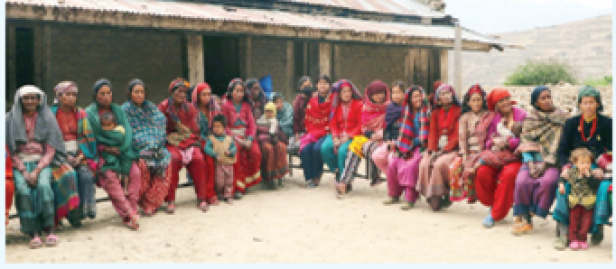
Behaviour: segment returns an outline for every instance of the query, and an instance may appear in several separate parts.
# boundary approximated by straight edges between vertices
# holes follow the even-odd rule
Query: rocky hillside
[[[479,83],[483,85],[502,85],[507,77],[518,65],[522,64],[528,59],[540,59],[552,57],[567,60],[577,72],[577,77],[582,81],[587,78],[596,78],[612,74],[612,14],[598,17],[554,26],[542,27],[524,31],[496,34],[509,43],[525,46],[525,50],[507,49],[503,52],[493,50],[489,53],[467,52],[463,53],[463,84],[465,88],[475,83]],[[450,50],[450,81],[453,82],[454,54]]]

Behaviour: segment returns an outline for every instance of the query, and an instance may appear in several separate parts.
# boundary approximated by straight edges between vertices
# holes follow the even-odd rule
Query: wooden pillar
[[[415,84],[421,86],[424,90],[428,90],[428,92],[430,88],[429,84],[430,72],[430,49],[420,49],[419,52],[419,60],[415,63],[418,63],[418,67],[419,67],[417,76],[418,76],[417,82],[415,82]]]
[[[420,49],[411,48],[408,51],[405,61],[405,79],[404,81],[407,86],[414,85],[421,85],[421,70],[420,66],[421,64],[420,59],[421,61],[420,54]]]
[[[341,69],[342,64],[340,44],[334,44],[333,47],[333,73],[331,77],[332,82],[336,81],[337,79],[335,78],[340,77],[343,75]]]
[[[252,56],[252,38],[250,37],[245,37],[240,39],[240,48],[241,56],[240,63],[241,61],[240,72],[242,77],[246,77],[247,78],[252,76],[251,64]]]
[[[444,83],[449,83],[449,77],[448,68],[449,64],[448,62],[449,58],[448,50],[446,49],[441,49],[440,52],[440,81]]]
[[[319,43],[319,75],[323,75],[321,74],[327,75],[331,77],[332,75],[331,60],[332,62],[332,48],[331,43]]]
[[[294,45],[294,41],[288,39],[287,43],[286,58],[286,69],[287,85],[286,89],[283,94],[286,100],[294,100],[294,93],[293,89],[295,89],[294,77],[295,69],[294,70],[295,65]]]
[[[16,50],[17,46],[16,33],[16,26],[7,26],[7,35],[6,37],[8,46],[6,47],[8,58],[6,59],[8,68],[7,72],[8,88],[6,91],[8,93],[14,93],[17,88],[17,78],[16,67],[17,59]],[[13,96],[6,96],[10,99],[7,100],[13,101]]]
[[[204,59],[203,40],[203,36],[199,35],[186,35],[187,57],[188,69],[189,75],[188,80],[193,84],[201,82],[205,80],[205,64]]]
[[[462,33],[462,29],[458,21],[455,28],[455,58],[454,87],[457,92],[458,96],[461,96],[462,90]]]

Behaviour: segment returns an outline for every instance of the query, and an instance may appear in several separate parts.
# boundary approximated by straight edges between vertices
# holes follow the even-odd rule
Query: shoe
[[[175,204],[173,203],[169,203],[166,210],[167,214],[174,214],[176,209]]]
[[[489,215],[485,217],[483,221],[483,226],[486,228],[491,228],[495,226],[495,221],[491,215],[492,214],[487,214]]]
[[[405,203],[401,208],[401,210],[406,211],[410,210],[410,209],[414,208],[414,203],[412,202],[405,202]]]
[[[569,244],[569,248],[572,250],[574,250],[574,251],[579,249],[580,247],[580,245],[578,241],[573,241]]]
[[[567,248],[567,240],[566,236],[560,236],[556,238],[553,244],[554,248],[561,251]]]
[[[518,236],[520,236],[524,234],[532,232],[533,228],[533,226],[532,225],[525,222],[520,222],[522,223],[515,224],[511,231],[513,235]]]
[[[278,180],[278,187],[283,187],[283,179],[281,178],[279,179]]]
[[[597,225],[597,231],[591,235],[591,244],[595,246],[599,245],[603,240],[604,236],[603,229],[603,225]]]
[[[589,246],[588,246],[587,242],[585,242],[579,241],[581,242],[577,242],[579,243],[579,247],[581,250],[585,250],[588,249]]]
[[[237,200],[241,200],[243,196],[241,192],[235,192],[233,196],[234,199]]]
[[[400,203],[400,198],[398,197],[390,197],[390,198],[382,203],[385,205],[390,205]]]

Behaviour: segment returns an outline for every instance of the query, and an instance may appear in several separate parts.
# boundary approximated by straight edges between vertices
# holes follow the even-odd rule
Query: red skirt
[[[234,192],[239,192],[244,193],[246,189],[256,185],[261,182],[261,152],[257,142],[253,140],[251,148],[246,149],[236,143],[237,150],[237,162],[233,165],[234,179]]]
[[[5,219],[6,224],[4,225],[8,225],[9,213],[10,209],[12,205],[14,194],[14,184],[12,180],[8,180],[7,178],[6,183],[6,204],[5,202],[6,207],[6,211],[5,216],[6,214],[6,221]]]

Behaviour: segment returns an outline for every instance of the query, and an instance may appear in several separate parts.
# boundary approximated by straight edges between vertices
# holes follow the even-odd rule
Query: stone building
[[[212,85],[215,93],[225,93],[228,82],[235,77],[259,77],[269,74],[273,77],[274,90],[283,93],[289,99],[296,95],[297,81],[300,76],[326,74],[335,79],[346,78],[353,80],[362,90],[371,80],[380,79],[388,83],[399,79],[408,83],[418,84],[429,90],[433,80],[447,80],[448,53],[454,46],[456,19],[443,12],[443,1],[411,0],[254,0],[131,1],[127,0],[6,0],[7,33],[6,56],[7,101],[11,100],[16,88],[25,84],[35,84],[50,93],[57,82],[64,80],[75,80],[80,88],[79,105],[85,105],[93,100],[90,91],[94,82],[101,77],[111,79],[116,93],[114,101],[120,103],[126,100],[124,90],[129,80],[138,77],[145,81],[151,99],[157,102],[166,97],[168,83],[176,77],[183,76],[194,82],[205,80]],[[489,51],[494,48],[502,50],[505,45],[502,41],[463,28],[462,49],[468,51]]]

